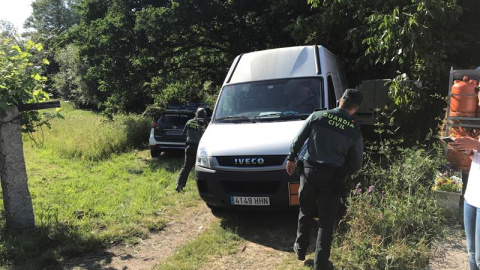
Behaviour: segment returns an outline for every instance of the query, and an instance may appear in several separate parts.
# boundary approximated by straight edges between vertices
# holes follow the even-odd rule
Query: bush
[[[332,258],[338,267],[346,269],[422,269],[427,266],[430,255],[430,245],[440,226],[443,218],[441,210],[437,207],[431,188],[431,184],[438,166],[443,160],[424,150],[408,149],[403,151],[394,159],[389,158],[389,166],[379,163],[371,162],[367,163],[359,174],[353,178],[359,182],[348,198],[348,211],[344,218],[341,222],[332,252]]]

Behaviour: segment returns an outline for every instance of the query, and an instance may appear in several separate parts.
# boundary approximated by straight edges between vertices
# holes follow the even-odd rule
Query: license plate
[[[166,135],[174,136],[178,136],[183,134],[183,131],[166,131]]]
[[[270,205],[269,197],[245,197],[231,196],[231,204],[234,205],[258,205],[256,206]]]

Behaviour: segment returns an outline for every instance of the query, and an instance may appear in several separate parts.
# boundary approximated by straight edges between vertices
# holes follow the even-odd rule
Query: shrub
[[[405,149],[395,158],[385,158],[381,160],[389,160],[389,166],[380,163],[370,162],[366,164],[362,170],[354,179],[359,182],[348,198],[348,210],[344,218],[341,222],[332,252],[332,258],[338,267],[346,269],[422,269],[427,266],[430,255],[430,246],[432,239],[438,232],[438,228],[442,221],[442,215],[441,210],[437,208],[431,189],[431,182],[438,166],[443,160],[424,150],[412,149]]]

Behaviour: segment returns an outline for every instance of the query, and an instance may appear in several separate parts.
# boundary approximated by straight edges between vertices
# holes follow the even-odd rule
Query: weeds
[[[348,198],[348,211],[341,223],[332,254],[337,266],[346,269],[421,269],[427,267],[430,256],[430,247],[435,235],[438,235],[443,219],[443,214],[437,206],[431,190],[431,183],[440,164],[444,161],[437,149],[430,152],[420,149],[399,150],[396,156],[387,155],[377,160],[389,161],[388,166],[370,160],[354,178],[357,184]]]

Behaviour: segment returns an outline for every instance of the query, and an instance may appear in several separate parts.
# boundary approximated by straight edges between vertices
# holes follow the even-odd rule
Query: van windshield
[[[269,121],[279,121],[295,119],[305,119],[316,109],[322,108],[323,81],[320,77],[314,78],[297,78],[245,83],[225,86],[222,90],[217,105],[213,121],[220,122],[246,122]]]

